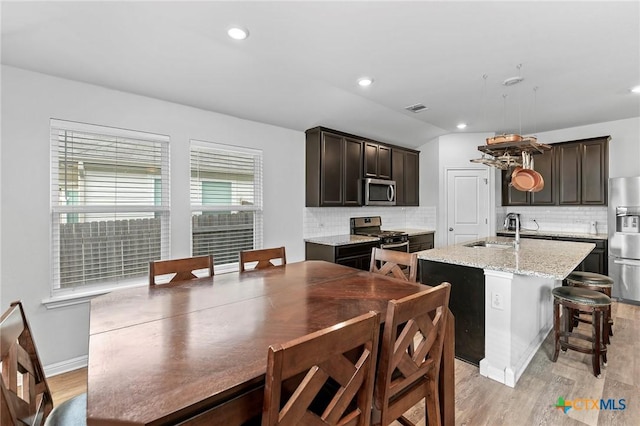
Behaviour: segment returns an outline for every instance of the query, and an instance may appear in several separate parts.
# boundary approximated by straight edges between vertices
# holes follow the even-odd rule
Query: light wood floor
[[[574,351],[560,352],[557,362],[553,364],[550,359],[553,352],[553,341],[551,333],[513,389],[479,375],[478,367],[456,360],[455,376],[456,386],[456,425],[567,425],[571,426],[598,425],[608,425],[625,426],[640,425],[640,306],[613,302],[614,333],[608,351],[608,366],[604,368],[600,380],[592,375],[589,356]],[[53,393],[55,405],[73,396],[86,391],[87,369],[82,369],[49,378],[49,383]],[[586,410],[570,409],[566,414],[554,407],[559,397],[569,400],[582,399],[598,400],[603,399],[625,400],[626,410]],[[418,404],[406,416],[420,425],[424,425],[424,404]]]

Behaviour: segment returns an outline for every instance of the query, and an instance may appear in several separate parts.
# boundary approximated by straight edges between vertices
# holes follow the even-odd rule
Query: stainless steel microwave
[[[396,182],[392,180],[386,180],[370,178],[362,179],[362,205],[379,206],[396,206]]]

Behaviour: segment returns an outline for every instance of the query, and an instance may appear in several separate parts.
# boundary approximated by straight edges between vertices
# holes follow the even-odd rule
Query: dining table
[[[323,261],[303,261],[242,273],[228,273],[181,282],[117,290],[91,300],[88,368],[87,425],[229,425],[240,424],[261,414],[269,345],[285,342],[334,325],[370,311],[379,311],[384,322],[388,302],[425,290],[427,286]],[[439,379],[440,407],[443,424],[454,426],[454,319],[447,307],[447,323]]]

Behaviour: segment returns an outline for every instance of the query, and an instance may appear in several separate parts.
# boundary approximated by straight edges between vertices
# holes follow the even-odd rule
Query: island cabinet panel
[[[325,131],[315,128],[307,131],[306,136],[306,207],[343,206],[360,206],[359,191],[360,180],[362,173],[363,141],[333,132]]]
[[[451,285],[451,289],[449,307],[455,318],[455,357],[478,366],[480,362],[485,356],[485,278],[483,269],[425,260],[420,260],[420,282],[427,285],[435,286],[448,281]]]
[[[396,206],[419,206],[419,152],[417,152],[393,148],[391,153],[392,163],[392,178],[396,183]]]
[[[368,178],[391,179],[391,147],[372,142],[366,142],[364,152],[364,176]]]
[[[371,258],[372,248],[380,246],[378,242],[369,242],[334,246],[330,245],[310,242],[305,242],[305,260],[323,260],[363,270],[369,270]]]

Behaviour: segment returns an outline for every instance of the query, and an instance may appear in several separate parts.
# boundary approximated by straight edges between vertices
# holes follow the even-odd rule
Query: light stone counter
[[[515,274],[562,280],[574,270],[591,251],[596,246],[592,243],[586,243],[529,239],[521,238],[519,250],[515,250],[512,246],[507,248],[467,247],[468,242],[452,246],[418,252],[418,259],[434,261],[473,267],[488,270],[507,272]],[[507,244],[513,242],[513,238],[503,237],[488,237],[477,241],[483,241]]]
[[[338,235],[319,237],[313,237],[305,239],[304,241],[307,242],[332,246],[336,246],[352,244],[371,242],[376,242],[380,239],[376,237],[357,235],[342,234],[344,235]]]

